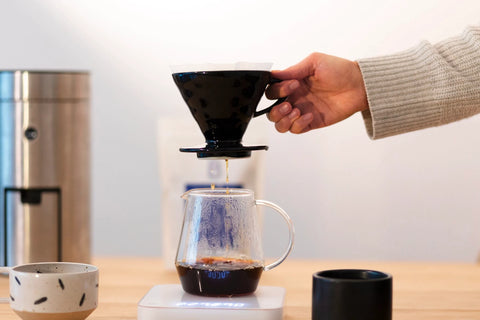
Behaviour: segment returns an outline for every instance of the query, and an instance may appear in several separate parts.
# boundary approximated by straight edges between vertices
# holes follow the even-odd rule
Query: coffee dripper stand
[[[193,295],[185,292],[180,284],[168,284],[164,285],[155,285],[139,302],[137,308],[137,319],[142,320],[151,320],[168,319],[177,320],[195,319],[222,320],[226,319],[233,320],[253,319],[260,320],[281,320],[283,316],[284,301],[286,292],[285,288],[272,286],[258,286],[255,292],[247,295],[215,297]],[[222,131],[218,131],[214,122],[209,122],[206,129],[204,124],[195,113],[196,109],[189,104],[190,95],[196,92],[183,92],[174,74],[174,78],[193,116],[201,128],[207,143],[206,147],[192,148],[180,148],[181,152],[196,153],[199,159],[225,159],[246,158],[251,156],[251,151],[262,150],[268,150],[268,146],[245,146],[241,145],[241,139],[251,118],[268,113],[274,106],[284,102],[286,98],[279,99],[272,106],[260,111],[255,111],[256,107],[267,85],[280,81],[272,78],[258,84],[256,89],[261,91],[261,95],[253,100],[254,109],[248,117],[240,135],[233,140],[223,136]],[[191,74],[177,74],[177,78],[184,76],[191,76]],[[208,97],[212,100],[212,94]],[[231,97],[234,101],[236,97]]]

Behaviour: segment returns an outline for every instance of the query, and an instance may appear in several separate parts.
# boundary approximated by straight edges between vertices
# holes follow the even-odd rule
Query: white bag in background
[[[226,182],[226,169],[225,160],[216,160],[198,159],[195,153],[183,153],[179,151],[179,147],[198,147],[205,146],[205,140],[198,126],[193,118],[161,118],[158,125],[159,156],[161,197],[162,231],[162,256],[166,268],[173,269],[184,213],[184,201],[180,196],[190,188],[209,187],[213,183],[218,187],[224,186]],[[254,191],[256,199],[261,199],[263,195],[264,179],[264,167],[265,151],[252,151],[251,158],[233,159],[228,160],[229,170],[229,186],[246,188]],[[253,119],[249,125],[242,142],[244,146],[267,145],[267,136],[265,128],[261,126],[262,122],[258,120],[258,126]]]

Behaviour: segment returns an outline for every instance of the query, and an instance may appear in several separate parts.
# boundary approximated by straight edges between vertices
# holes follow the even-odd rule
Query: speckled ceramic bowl
[[[59,319],[84,320],[97,307],[98,297],[98,268],[87,264],[60,262],[51,262],[21,265],[9,269],[10,301],[11,308],[24,320],[55,320]]]

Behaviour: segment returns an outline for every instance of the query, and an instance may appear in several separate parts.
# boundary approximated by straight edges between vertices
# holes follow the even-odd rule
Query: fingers
[[[290,103],[286,102],[284,102],[272,108],[272,109],[267,115],[268,119],[271,121],[276,123],[291,113],[292,109],[292,107]]]
[[[275,123],[275,128],[276,128],[278,132],[283,133],[288,132],[290,128],[295,120],[299,118],[300,117],[300,113],[299,109],[294,108],[289,114],[285,116]]]
[[[313,115],[309,113],[302,115],[298,108],[293,108],[287,101],[273,108],[268,115],[269,120],[275,123],[275,127],[278,132],[283,133],[289,131],[293,133],[301,133],[309,131],[309,126],[313,119]]]
[[[309,127],[313,120],[313,115],[312,113],[308,113],[303,115],[295,120],[290,128],[290,132],[297,134],[303,133],[309,131],[311,127]]]
[[[283,97],[285,97],[291,95],[294,91],[300,87],[300,84],[298,80],[289,80],[285,81],[282,81],[282,82],[271,85],[266,89],[265,93],[267,98],[270,99],[277,99]]]

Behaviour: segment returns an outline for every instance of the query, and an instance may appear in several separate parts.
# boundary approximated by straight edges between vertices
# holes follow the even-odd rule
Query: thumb
[[[286,69],[282,70],[272,70],[272,77],[277,78],[281,80],[295,79],[299,80],[314,74],[314,68],[316,61],[319,57],[319,55],[314,53],[309,56],[300,62]]]

